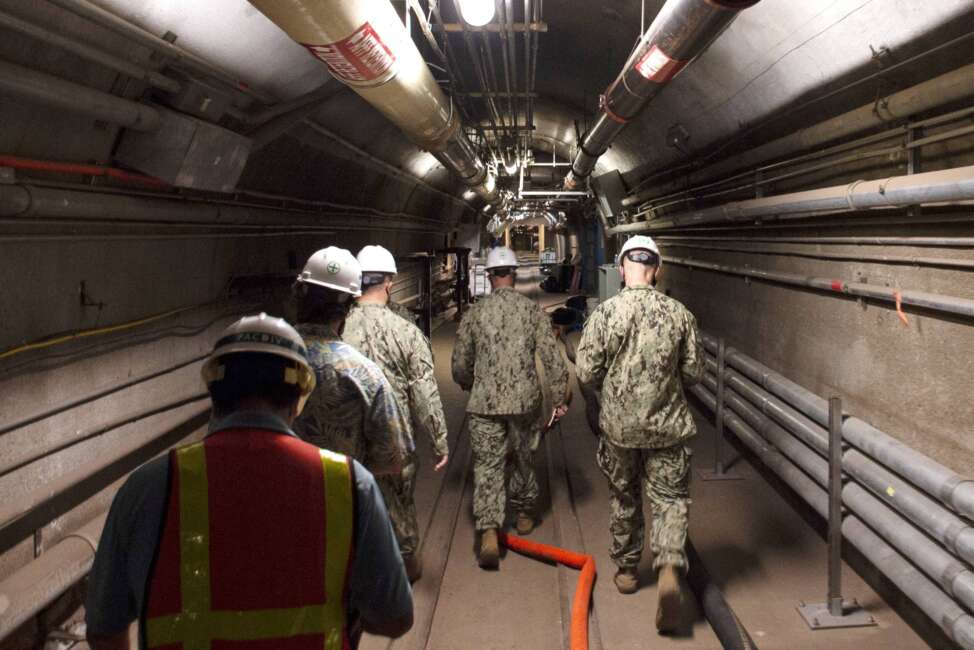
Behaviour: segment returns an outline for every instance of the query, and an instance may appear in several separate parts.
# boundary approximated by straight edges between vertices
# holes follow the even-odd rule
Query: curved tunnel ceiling
[[[630,181],[647,173],[690,158],[747,127],[838,85],[866,76],[964,33],[962,26],[974,17],[970,0],[823,0],[816,2],[765,0],[743,12],[697,62],[676,78],[623,133],[598,163],[596,175],[618,168]],[[576,140],[576,129],[584,131],[598,107],[598,96],[617,75],[639,35],[642,4],[637,0],[607,0],[598,4],[572,0],[546,0],[542,16],[548,30],[541,34],[536,77],[535,148],[567,159]],[[178,44],[238,76],[244,82],[283,101],[297,97],[333,80],[324,68],[259,12],[242,0],[179,1],[132,3],[127,0],[98,0],[102,6],[156,33],[174,32]],[[442,188],[459,193],[461,186],[372,109],[348,90],[340,89],[314,118],[367,151]],[[946,59],[921,62],[912,70],[913,77],[926,78],[937,65],[955,67],[974,57],[970,45],[963,50],[945,53]],[[878,92],[876,83],[828,104],[833,114],[860,104]],[[682,150],[666,145],[667,131],[678,123],[689,136]],[[645,0],[645,23],[647,27],[664,2]],[[890,77],[888,85],[912,83],[910,68]],[[450,3],[443,3],[444,21],[456,20]],[[451,34],[457,52],[464,52],[461,34]],[[461,54],[459,63],[472,80],[467,60]],[[414,28],[414,40],[423,41],[418,29]],[[821,116],[823,104],[811,116]],[[524,18],[519,7],[514,18]]]

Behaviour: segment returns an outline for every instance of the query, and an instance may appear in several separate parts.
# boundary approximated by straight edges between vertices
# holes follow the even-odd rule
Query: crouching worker
[[[696,433],[683,388],[700,381],[704,366],[703,349],[695,319],[685,306],[653,289],[662,264],[659,251],[651,237],[635,236],[624,244],[618,260],[626,288],[601,304],[588,319],[577,352],[577,377],[580,384],[593,392],[601,389],[600,435],[597,459],[610,487],[610,555],[619,568],[614,581],[620,593],[629,594],[638,590],[637,569],[645,539],[641,491],[644,485],[654,511],[650,536],[659,590],[656,624],[659,631],[668,633],[681,625],[688,596],[682,580],[687,568],[685,548],[688,526],[690,451],[685,442]]]
[[[218,642],[252,644],[273,648],[354,647],[360,629],[396,638],[412,627],[412,597],[386,511],[372,475],[355,461],[299,440],[289,428],[316,384],[304,343],[285,320],[262,314],[243,318],[224,331],[202,370],[214,405],[210,431],[203,441],[180,448],[135,470],[119,491],[111,507],[91,571],[86,606],[88,640],[94,649],[129,648],[128,626],[138,618],[141,647],[217,647]]]

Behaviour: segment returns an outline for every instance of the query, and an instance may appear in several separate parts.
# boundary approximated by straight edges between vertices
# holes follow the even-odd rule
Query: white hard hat
[[[361,268],[362,273],[380,273],[397,274],[397,269],[394,257],[388,250],[381,246],[375,245],[367,245],[360,250],[357,256],[357,260]]]
[[[516,255],[513,250],[505,246],[500,246],[490,250],[487,256],[485,270],[490,270],[495,268],[518,267],[518,260]]]
[[[294,367],[287,367],[282,382],[296,385],[300,390],[299,411],[315,388],[316,382],[315,374],[309,363],[307,349],[303,340],[296,330],[284,319],[261,313],[253,316],[245,316],[229,326],[224,330],[215,344],[210,356],[202,367],[202,376],[207,386],[215,382],[223,380],[225,376],[225,368],[221,361],[224,356],[235,353],[263,353],[276,356],[294,363]]]
[[[361,296],[361,279],[362,273],[358,262],[348,250],[331,246],[315,253],[309,258],[302,272],[297,278],[297,282],[311,284],[341,292],[350,294],[355,297]]]
[[[624,244],[617,258],[617,264],[621,264],[623,258],[629,251],[636,250],[645,250],[654,254],[659,261],[657,265],[662,266],[662,258],[658,246],[651,237],[643,235],[635,235],[627,240]]]

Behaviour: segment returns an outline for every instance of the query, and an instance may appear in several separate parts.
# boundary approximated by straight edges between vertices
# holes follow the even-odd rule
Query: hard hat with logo
[[[644,250],[653,253],[656,257],[658,261],[658,266],[662,266],[662,258],[658,246],[651,237],[643,235],[636,235],[627,240],[624,244],[617,258],[617,264],[621,264],[623,257],[629,252],[635,250]]]
[[[396,275],[397,271],[396,263],[393,256],[388,250],[381,246],[377,245],[367,245],[360,250],[357,256],[357,260],[361,268],[362,273],[383,273]]]
[[[361,279],[362,273],[358,262],[348,250],[331,246],[315,253],[309,258],[302,272],[297,278],[297,282],[314,285],[349,294],[355,297],[361,296]]]
[[[518,267],[518,260],[516,255],[513,250],[505,246],[499,246],[489,251],[486,261],[485,270],[489,271],[496,268]]]
[[[296,330],[284,319],[261,313],[257,315],[243,317],[225,329],[215,344],[212,353],[202,367],[202,376],[208,388],[212,383],[234,379],[226,376],[226,367],[222,360],[228,355],[238,353],[254,353],[271,355],[290,363],[285,368],[282,383],[296,385],[300,391],[299,412],[316,386],[315,374],[309,363],[307,349],[303,340]]]

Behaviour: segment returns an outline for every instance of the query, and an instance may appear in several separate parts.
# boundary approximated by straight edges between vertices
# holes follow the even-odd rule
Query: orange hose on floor
[[[535,542],[504,532],[499,532],[499,541],[508,548],[519,553],[565,565],[569,567],[581,570],[573,599],[570,632],[570,650],[588,650],[588,613],[593,585],[596,574],[596,568],[594,556],[570,551],[556,547]]]

